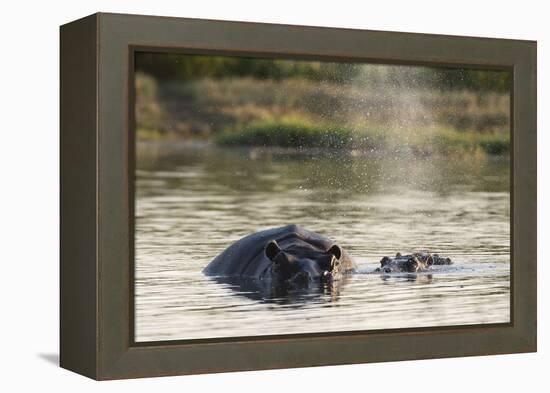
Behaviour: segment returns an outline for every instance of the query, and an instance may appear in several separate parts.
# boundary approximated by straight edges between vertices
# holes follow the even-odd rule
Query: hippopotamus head
[[[407,272],[412,273],[426,270],[433,265],[447,265],[452,263],[451,258],[441,258],[438,254],[420,253],[416,253],[408,255],[402,255],[398,252],[395,257],[391,258],[386,256],[382,258],[380,262],[381,266],[375,270],[378,272],[388,273],[401,272]]]
[[[339,279],[342,273],[341,260],[343,252],[341,248],[337,245],[333,245],[327,251],[322,251],[309,247],[297,245],[292,245],[282,249],[274,239],[265,246],[265,254],[271,262],[270,271],[271,277],[282,282],[293,285],[307,285],[312,282],[328,282]]]

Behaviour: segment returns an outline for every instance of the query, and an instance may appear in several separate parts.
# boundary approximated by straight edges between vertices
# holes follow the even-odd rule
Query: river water
[[[138,143],[136,178],[136,225],[135,338],[136,342],[209,338],[495,323],[510,322],[510,224],[509,159],[473,156],[418,157],[406,152],[374,152],[367,154],[337,151],[285,151],[270,149],[234,149],[178,143]],[[348,250],[359,266],[359,273],[345,279],[334,288],[316,288],[295,293],[267,294],[257,287],[205,277],[201,271],[214,257],[233,242],[253,231],[294,223],[329,237]],[[417,251],[426,250],[451,257],[455,264],[426,273],[383,276],[372,273],[384,255]]]

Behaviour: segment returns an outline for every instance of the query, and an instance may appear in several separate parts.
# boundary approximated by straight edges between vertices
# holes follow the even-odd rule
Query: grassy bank
[[[372,149],[384,144],[384,137],[380,134],[367,129],[353,129],[348,127],[328,124],[314,124],[295,121],[274,122],[255,123],[240,130],[227,130],[216,136],[215,140],[219,145],[232,146],[240,145],[249,146],[265,146],[311,148],[340,148],[349,149],[353,148],[366,149]]]
[[[432,136],[429,142],[432,146],[431,149],[436,153],[471,152],[483,152],[490,155],[499,155],[508,154],[510,150],[510,141],[508,133],[488,134],[483,134],[471,132],[461,132],[450,130],[446,130]]]
[[[160,81],[139,72],[136,77],[136,106],[137,136],[139,140],[188,139],[211,141],[224,146],[259,146],[396,150],[405,148],[413,152],[429,154],[459,152],[481,152],[489,154],[506,154],[509,149],[509,95],[490,91],[482,93],[464,90],[442,91],[430,89],[409,89],[394,85],[375,86],[363,85],[359,86],[310,81],[301,79],[259,80],[244,77],[218,80],[201,79],[185,82],[172,82]]]
[[[217,135],[214,139],[216,143],[222,146],[253,146],[295,148],[341,148],[346,149],[392,151],[399,150],[405,148],[414,153],[427,154],[475,153],[481,152],[492,155],[501,155],[509,152],[509,138],[506,133],[490,134],[484,134],[472,132],[462,132],[448,128],[436,130],[431,132],[387,130],[383,132],[367,128],[353,128],[330,124],[315,124],[301,123],[297,121],[287,121],[279,123],[273,122],[256,123],[241,129],[227,130]]]

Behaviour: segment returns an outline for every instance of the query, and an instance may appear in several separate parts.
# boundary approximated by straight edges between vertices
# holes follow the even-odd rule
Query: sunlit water
[[[420,158],[404,152],[357,154],[334,151],[302,152],[248,149],[231,149],[164,143],[138,144],[136,199],[136,253],[135,312],[136,341],[148,341],[398,328],[509,322],[510,289],[509,160],[476,157]],[[278,297],[267,297],[253,288],[215,281],[200,272],[215,256],[233,242],[253,231],[294,223],[332,238],[350,252],[361,271],[347,278],[336,291],[314,290]],[[381,276],[372,273],[382,256],[427,249],[452,258],[455,264],[449,267],[439,267],[429,274]]]

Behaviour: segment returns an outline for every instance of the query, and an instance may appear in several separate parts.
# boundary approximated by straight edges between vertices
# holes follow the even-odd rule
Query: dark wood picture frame
[[[61,26],[61,161],[60,362],[62,367],[98,380],[184,374],[328,365],[525,352],[536,351],[537,324],[536,305],[536,42],[528,41],[234,22],[100,13]],[[133,341],[133,179],[134,175],[133,64],[134,53],[138,50],[350,61],[396,64],[435,65],[510,70],[513,74],[511,116],[511,323],[501,324],[249,337],[142,343]]]

